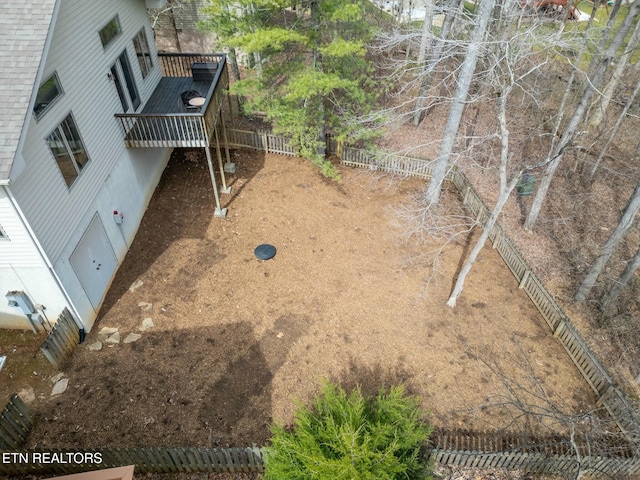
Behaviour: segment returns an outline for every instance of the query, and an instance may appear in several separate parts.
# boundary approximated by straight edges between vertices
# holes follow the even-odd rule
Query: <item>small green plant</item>
[[[421,449],[433,429],[423,421],[424,412],[420,409],[417,397],[405,396],[403,386],[392,387],[387,391],[383,389],[375,398],[365,399],[358,388],[348,394],[341,388],[326,382],[322,394],[315,398],[311,409],[300,406],[296,414],[293,428],[288,430],[278,425],[272,426],[271,446],[266,449],[265,480],[339,480],[430,479],[430,466],[426,464],[421,454]]]

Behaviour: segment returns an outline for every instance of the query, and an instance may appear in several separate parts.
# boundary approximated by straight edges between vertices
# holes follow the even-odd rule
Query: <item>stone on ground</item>
[[[152,318],[151,318],[148,317],[143,320],[141,327],[139,327],[140,332],[141,331],[145,331],[150,328],[155,326],[154,322],[153,322]]]
[[[119,344],[121,339],[120,336],[119,332],[115,332],[107,338],[106,337],[105,343],[112,344]]]
[[[143,285],[143,281],[138,279],[129,287],[129,291],[133,293],[133,292],[141,286]]]
[[[65,378],[62,378],[54,385],[52,391],[51,396],[53,396],[61,394],[65,392],[67,388],[69,379]]]
[[[101,350],[103,346],[102,342],[98,341],[96,341],[88,346],[88,349],[91,351],[99,351]]]
[[[115,327],[103,327],[98,333],[98,335],[111,335],[117,332],[119,328]]]
[[[135,333],[130,333],[123,341],[124,344],[132,343],[136,341],[142,337],[142,335]]]
[[[50,378],[51,383],[54,384],[56,383],[64,377],[64,373],[61,372],[56,374]]]
[[[23,389],[18,392],[18,394],[20,398],[23,402],[27,404],[32,402],[35,401],[35,394],[32,386],[27,389]]]

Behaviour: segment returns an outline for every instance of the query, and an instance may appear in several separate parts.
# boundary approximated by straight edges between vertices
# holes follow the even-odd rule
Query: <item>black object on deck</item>
[[[218,67],[218,63],[214,62],[197,62],[192,64],[192,77],[194,82],[209,81],[213,80]]]

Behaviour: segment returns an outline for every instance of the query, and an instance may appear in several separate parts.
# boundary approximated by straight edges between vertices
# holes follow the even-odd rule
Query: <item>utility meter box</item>
[[[35,312],[33,304],[28,296],[25,292],[21,291],[9,291],[6,295],[7,300],[9,305],[20,310],[24,315],[30,315]]]

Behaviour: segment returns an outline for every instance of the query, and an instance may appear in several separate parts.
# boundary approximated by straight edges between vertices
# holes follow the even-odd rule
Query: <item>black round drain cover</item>
[[[257,258],[261,260],[268,260],[274,257],[276,253],[276,248],[269,244],[262,244],[255,248],[254,254]]]

